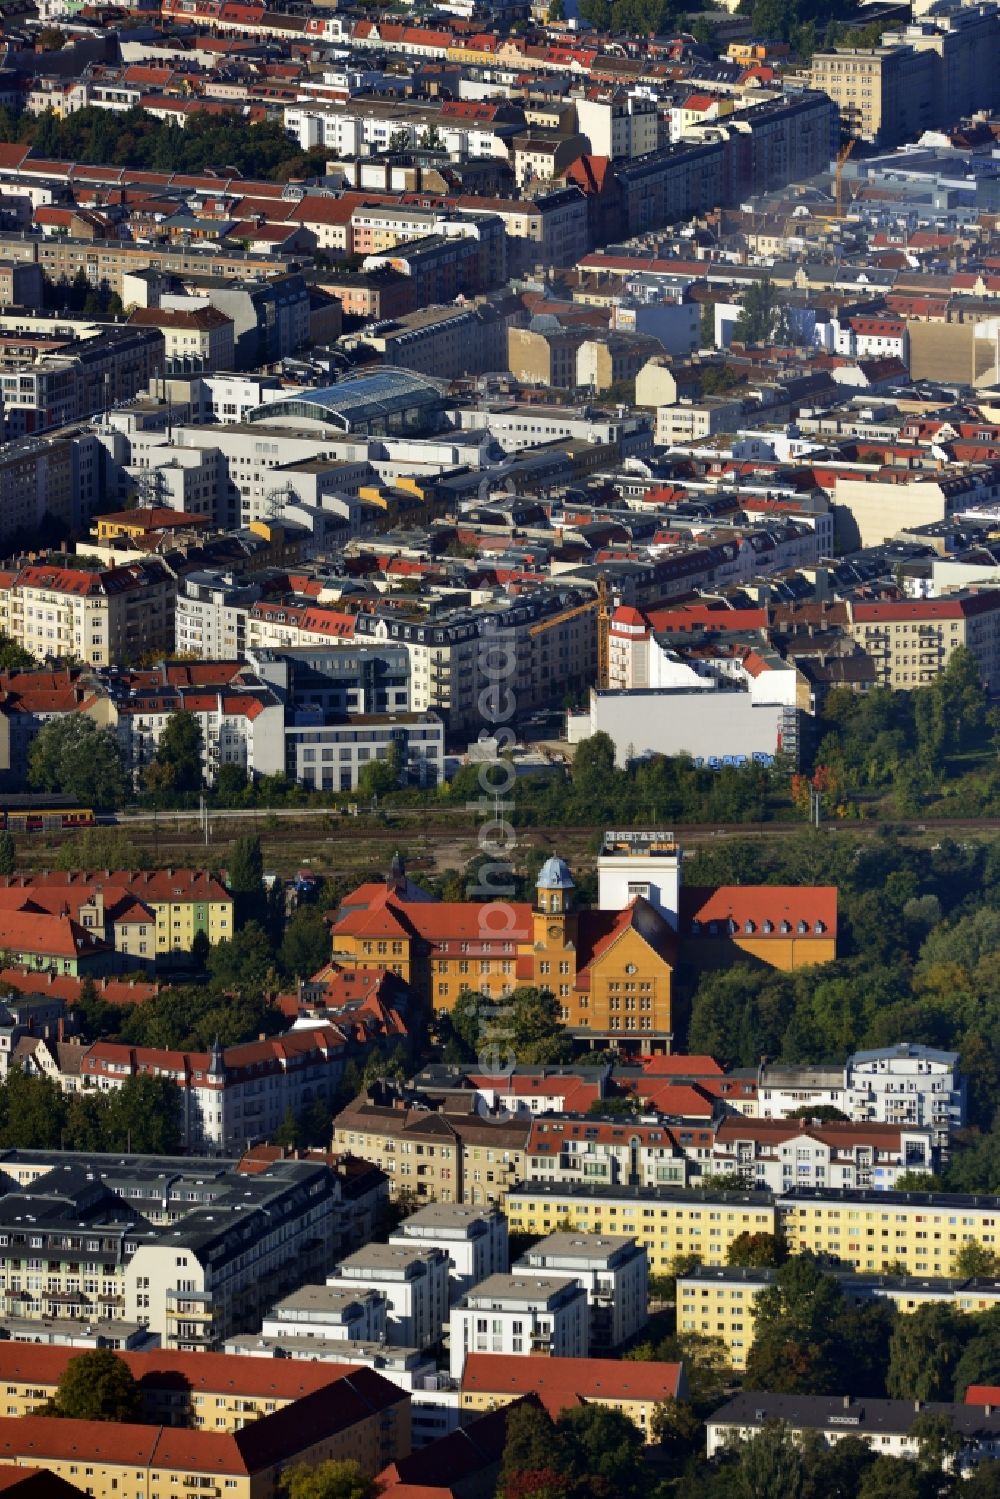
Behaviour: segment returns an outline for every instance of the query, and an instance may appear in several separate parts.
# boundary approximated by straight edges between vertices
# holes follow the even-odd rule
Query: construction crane
[[[544,619],[529,627],[528,636],[535,637],[570,620],[593,612],[596,604],[592,601],[579,606],[573,607]]]
[[[609,638],[610,630],[610,614],[607,583],[606,577],[602,574],[598,582],[597,649],[597,684],[599,689],[605,689],[609,686],[610,668]]]
[[[843,178],[844,168],[855,147],[856,139],[852,136],[843,145],[838,153],[836,160],[835,177],[836,218],[840,221],[843,217]]]

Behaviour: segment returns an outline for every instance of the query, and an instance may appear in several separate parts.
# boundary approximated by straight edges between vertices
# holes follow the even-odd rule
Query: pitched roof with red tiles
[[[695,936],[730,935],[744,937],[781,939],[790,935],[798,939],[836,936],[838,887],[762,885],[758,886],[722,886],[715,888],[685,887],[681,899],[681,930]]]
[[[553,1419],[564,1410],[593,1402],[628,1400],[655,1402],[668,1398],[679,1398],[685,1390],[683,1367],[680,1363],[623,1361],[597,1358],[580,1359],[559,1357],[535,1359],[509,1355],[474,1353],[468,1354],[462,1377],[462,1393],[536,1395]]]

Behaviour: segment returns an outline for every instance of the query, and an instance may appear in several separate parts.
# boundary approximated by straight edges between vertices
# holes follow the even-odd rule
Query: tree
[[[404,768],[398,746],[393,742],[384,758],[371,760],[361,767],[358,778],[358,792],[361,797],[368,800],[374,800],[388,795],[399,788]]]
[[[479,995],[478,1015],[481,1027],[478,1040],[473,1043],[473,1051],[480,1052],[484,1044],[496,1047],[501,1055],[513,1054],[519,1064],[553,1064],[570,1060],[573,1052],[572,1041],[562,1024],[560,1007],[549,990],[532,986],[520,986],[499,1005]],[[461,1018],[462,1025],[468,1024],[471,1036],[472,1006],[467,1005]]]
[[[652,1438],[673,1455],[686,1455],[694,1451],[700,1444],[704,1428],[693,1408],[688,1402],[669,1397],[655,1404],[650,1420],[650,1430]]]
[[[508,1411],[506,1422],[506,1437],[500,1473],[501,1484],[512,1475],[521,1472],[535,1472],[552,1466],[560,1470],[563,1460],[563,1442],[554,1424],[544,1409],[534,1405],[516,1405]]]
[[[894,1190],[901,1191],[932,1192],[942,1190],[942,1183],[940,1177],[934,1173],[916,1170],[907,1170],[899,1175],[894,1182]]]
[[[98,728],[92,719],[79,712],[52,718],[39,731],[29,752],[28,783],[35,790],[67,792],[82,803],[101,809],[121,807],[126,799],[127,781],[121,747],[113,730]]]
[[[178,792],[198,791],[202,784],[202,760],[203,738],[200,721],[194,714],[184,709],[170,715],[161,733],[154,758],[149,769],[158,772],[154,777],[156,788]]]
[[[215,803],[220,806],[231,806],[242,798],[249,784],[246,771],[241,765],[226,761],[217,771],[213,790]]]
[[[30,653],[9,637],[0,632],[0,671],[9,672],[24,670],[31,670],[36,667],[37,663]]]
[[[635,1491],[644,1445],[643,1436],[633,1421],[620,1410],[598,1403],[563,1410],[555,1426],[564,1448],[569,1473],[578,1480],[597,1478],[603,1480],[612,1494],[625,1495]]]
[[[218,943],[211,951],[208,961],[209,973],[220,988],[251,996],[277,988],[274,953],[270,940],[258,923],[250,921],[233,935],[230,940]]]
[[[960,1357],[965,1336],[963,1327],[964,1315],[956,1313],[951,1306],[931,1303],[920,1306],[911,1314],[897,1318],[889,1346],[889,1360],[886,1376],[886,1390],[891,1397],[922,1401],[950,1399],[956,1365]]]
[[[266,901],[263,883],[263,855],[260,839],[255,836],[245,836],[236,840],[233,845],[228,868],[228,888],[234,897],[236,926],[241,926],[253,920],[260,921],[265,915]]]
[[[377,1490],[373,1480],[367,1475],[359,1463],[353,1460],[331,1460],[314,1464],[302,1463],[291,1466],[283,1472],[279,1481],[279,1488],[286,1499],[374,1499]]]
[[[312,905],[306,904],[298,907],[286,927],[280,950],[281,967],[293,978],[307,978],[312,976],[328,961],[330,954],[330,935],[321,911]]]
[[[758,1267],[776,1267],[784,1263],[788,1256],[788,1245],[782,1234],[774,1235],[766,1233],[751,1233],[747,1231],[735,1237],[731,1243],[727,1252],[727,1264],[735,1266]]]
[[[977,1241],[970,1241],[962,1245],[955,1258],[955,1274],[965,1277],[985,1276],[994,1277],[1000,1273],[1000,1261],[996,1253]]]
[[[767,1424],[740,1446],[735,1465],[729,1478],[730,1492],[734,1499],[800,1499],[803,1490],[804,1472],[802,1457],[794,1438],[780,1422]]]
[[[829,1105],[815,1105],[805,1104],[785,1115],[785,1119],[803,1119],[814,1123],[837,1122],[849,1122],[849,1116],[835,1106]]]
[[[81,1354],[69,1360],[57,1384],[50,1413],[62,1418],[122,1423],[138,1421],[141,1403],[140,1387],[125,1362],[110,1349],[95,1349]]]
[[[286,1109],[282,1122],[275,1134],[274,1139],[275,1144],[294,1149],[300,1144],[300,1131],[298,1122],[290,1105]]]
[[[749,284],[744,294],[740,312],[733,329],[733,340],[748,345],[774,342],[782,330],[783,311],[779,291],[769,277]],[[785,2],[785,0],[759,0],[758,8],[768,5]]]
[[[180,1091],[172,1078],[138,1074],[125,1080],[122,1086],[110,1095],[105,1141],[102,1148],[106,1150],[125,1150],[137,1154],[174,1154],[180,1147],[182,1136]]]
[[[12,834],[5,830],[0,833],[0,875],[10,875],[14,873],[17,866],[15,841]]]

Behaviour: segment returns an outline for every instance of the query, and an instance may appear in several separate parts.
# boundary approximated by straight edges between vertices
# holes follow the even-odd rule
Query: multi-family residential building
[[[520,1272],[491,1276],[470,1291],[452,1309],[450,1317],[450,1368],[453,1379],[461,1379],[467,1355],[472,1352],[586,1358],[588,1350],[589,1311],[586,1293],[580,1281],[570,1277]]]
[[[36,1415],[0,1419],[0,1456],[5,1463],[43,1468],[77,1486],[86,1486],[97,1499],[112,1499],[115,1494],[148,1492],[152,1483],[176,1483],[187,1489],[225,1489],[241,1499],[272,1491],[282,1470],[297,1461],[312,1464],[351,1458],[372,1474],[409,1450],[409,1397],[373,1370],[342,1370],[332,1396],[330,1383],[238,1428],[210,1432],[155,1423],[118,1424],[96,1421],[55,1421]],[[241,1365],[235,1383],[253,1383]],[[256,1401],[246,1400],[247,1408],[257,1412]]]
[[[96,667],[119,666],[153,652],[161,652],[173,649],[176,581],[161,561],[151,560],[101,570],[53,564],[33,564],[0,575],[0,624],[7,635],[38,659],[74,659]]]
[[[444,1249],[422,1246],[415,1242],[397,1242],[387,1244],[369,1243],[342,1260],[326,1279],[326,1286],[342,1292],[357,1292],[359,1288],[373,1289],[386,1299],[385,1336],[387,1341],[400,1346],[423,1349],[440,1343],[448,1317],[450,1260]]]
[[[137,1047],[115,1042],[96,1042],[80,1056],[73,1081],[79,1091],[116,1092],[132,1077],[150,1073],[175,1080],[180,1091],[181,1144],[191,1151],[227,1154],[257,1142],[273,1139],[290,1110],[296,1118],[312,1105],[331,1104],[351,1051],[343,1031],[328,1023],[225,1048],[217,1043],[206,1053]]]
[[[797,1441],[811,1435],[830,1447],[847,1435],[861,1440],[880,1456],[916,1460],[921,1450],[922,1430],[918,1423],[921,1416],[940,1417],[955,1431],[959,1446],[953,1462],[960,1472],[970,1471],[981,1458],[994,1458],[1000,1447],[1000,1412],[992,1407],[943,1402],[869,1398],[856,1399],[849,1395],[780,1395],[757,1391],[742,1392],[710,1415],[707,1425],[707,1453],[711,1457],[760,1432],[767,1423],[779,1423]]]
[[[697,1266],[677,1279],[677,1332],[709,1336],[725,1345],[731,1365],[736,1371],[744,1368],[754,1338],[756,1298],[774,1282],[777,1271],[767,1268]],[[1000,1282],[988,1278],[956,1279],[842,1272],[837,1276],[842,1290],[850,1300],[880,1299],[890,1302],[901,1316],[928,1305],[943,1305],[965,1313],[984,1313],[1000,1305]]]
[[[990,589],[929,599],[850,603],[848,632],[874,662],[878,683],[905,691],[934,681],[945,668],[953,652],[961,646],[971,653],[987,688],[1000,683],[1000,590]]]
[[[959,1254],[967,1244],[980,1244],[993,1252],[1000,1243],[1000,1198],[949,1193],[919,1193],[900,1191],[842,1190],[800,1187],[784,1194],[779,1202],[780,1222],[792,1253],[807,1251],[835,1259],[859,1272],[903,1270],[907,1275],[955,1276]]]
[[[136,308],[129,316],[129,323],[134,326],[157,329],[163,335],[165,370],[167,374],[234,369],[235,359],[234,321],[214,307],[161,307]]]
[[[843,1066],[789,1066],[763,1062],[756,1073],[756,1105],[742,1109],[763,1119],[779,1119],[808,1105],[835,1107],[855,1121],[888,1124],[932,1132],[935,1146],[947,1149],[950,1132],[965,1125],[967,1114],[967,1083],[959,1068],[959,1054],[912,1043],[899,1043],[893,1046],[854,1053]]]
[[[447,1254],[449,1263],[450,1299],[455,1300],[479,1282],[496,1273],[506,1274],[509,1269],[507,1217],[497,1209],[457,1203],[433,1202],[403,1219],[397,1231],[389,1237],[389,1245],[436,1248]]]
[[[657,1405],[667,1399],[685,1399],[688,1384],[682,1363],[613,1360],[588,1356],[584,1361],[550,1356],[538,1360],[496,1353],[470,1351],[465,1362],[461,1385],[461,1410],[481,1412],[534,1394],[552,1418],[584,1405],[599,1404],[621,1412],[634,1422],[649,1443],[654,1441],[653,1416]]]
[[[260,1336],[265,1340],[287,1338],[345,1342],[384,1342],[387,1334],[387,1299],[383,1291],[372,1289],[345,1289],[310,1284],[302,1286],[275,1304],[263,1319]]]
[[[626,1235],[611,1236],[556,1231],[531,1247],[513,1267],[514,1272],[528,1271],[571,1275],[584,1285],[590,1310],[589,1349],[593,1356],[620,1346],[640,1331],[648,1319],[648,1262],[645,1250],[638,1247],[634,1238]]]
[[[908,1171],[933,1172],[939,1162],[931,1129],[890,1124],[765,1120],[736,1114],[719,1120],[714,1133],[710,1170],[741,1175],[748,1184],[778,1192],[797,1186],[831,1186],[892,1190],[898,1177]]]
[[[780,1222],[774,1196],[765,1192],[721,1192],[674,1188],[527,1183],[508,1192],[505,1206],[511,1233],[541,1235],[557,1231],[631,1236],[646,1253],[651,1274],[665,1273],[678,1254],[697,1253],[705,1264],[724,1264],[730,1243],[742,1234],[775,1233]]]
[[[694,1162],[708,1158],[714,1141],[714,1131],[685,1129],[676,1124],[614,1121],[592,1116],[540,1117],[532,1120],[526,1151],[526,1180],[560,1183],[686,1186],[697,1168]]]
[[[40,905],[58,916],[68,906],[69,916],[87,933],[106,942],[113,951],[142,963],[172,954],[190,952],[196,934],[203,933],[212,945],[233,937],[233,898],[220,880],[207,870],[167,868],[158,870],[108,871],[95,875],[85,871],[53,871],[0,877],[0,909],[10,912],[36,911]]]
[[[411,1105],[400,1096],[382,1098],[363,1094],[347,1105],[333,1121],[334,1146],[346,1148],[379,1166],[389,1179],[392,1196],[445,1203],[464,1203],[476,1206],[498,1205],[512,1185],[523,1178],[527,1124],[479,1116],[475,1113],[434,1112],[418,1101]]]
[[[341,1178],[324,1161],[266,1161],[250,1175],[239,1172],[237,1161],[190,1157],[103,1159],[96,1167],[93,1156],[11,1150],[4,1152],[0,1167],[11,1183],[0,1204],[0,1313],[39,1320],[55,1316],[87,1320],[94,1315],[141,1325],[159,1336],[162,1348],[196,1350],[214,1347],[230,1335],[255,1327],[272,1301],[312,1277],[318,1278],[348,1238],[354,1206]],[[44,1224],[36,1214],[40,1193],[49,1205]]]

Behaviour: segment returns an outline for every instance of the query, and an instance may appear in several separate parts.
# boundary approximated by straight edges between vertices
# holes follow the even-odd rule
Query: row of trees
[[[40,156],[153,170],[197,173],[205,170],[286,181],[290,177],[323,175],[326,161],[322,152],[304,153],[276,121],[249,123],[234,113],[219,114],[197,111],[187,117],[184,127],[158,120],[139,107],[117,115],[90,106],[60,120],[50,110],[36,116],[25,114],[16,116],[6,107],[0,109],[0,141],[30,144]]]
[[[181,1141],[179,1092],[173,1080],[142,1074],[125,1080],[120,1090],[65,1094],[50,1080],[13,1069],[0,1085],[0,1145],[4,1148],[43,1149],[67,1149],[86,1152],[129,1151],[142,1154],[175,1153]]]

